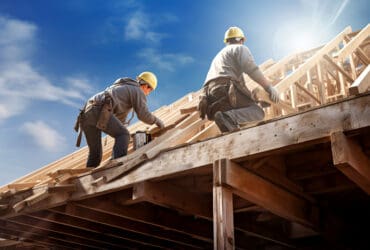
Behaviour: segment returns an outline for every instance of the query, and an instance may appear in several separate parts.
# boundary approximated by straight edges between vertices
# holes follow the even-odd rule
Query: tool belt
[[[224,112],[233,109],[247,107],[254,103],[248,88],[241,84],[241,83],[229,78],[220,78],[213,80],[206,84],[204,91],[206,95],[200,97],[200,101],[198,107],[202,120],[206,114],[209,120],[214,120],[214,114],[218,111]]]
[[[99,117],[97,122],[96,127],[104,131],[106,130],[109,120],[113,112],[113,100],[109,93],[107,92],[108,91],[104,92],[104,101],[99,105],[102,105],[102,109],[101,109]]]
[[[91,100],[88,101],[85,105],[83,109],[80,109],[80,112],[77,118],[75,123],[74,130],[79,133],[77,138],[76,145],[78,147],[80,146],[82,137],[82,125],[84,118],[84,114],[89,110],[95,106],[101,106],[101,110],[97,121],[96,127],[104,131],[107,127],[110,118],[113,112],[113,100],[111,96],[110,96],[108,92],[104,92],[104,98],[103,100],[98,102]]]
[[[74,129],[78,134],[76,142],[76,147],[80,147],[82,136],[82,123],[85,110],[86,106],[86,103],[85,106],[81,109],[80,110],[79,115],[77,117],[74,127]]]

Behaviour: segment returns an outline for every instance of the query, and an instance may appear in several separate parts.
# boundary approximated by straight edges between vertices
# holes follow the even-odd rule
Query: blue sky
[[[89,96],[105,88],[118,77],[126,76],[133,77],[145,70],[154,71],[159,79],[158,88],[148,97],[151,111],[173,102],[189,92],[198,90],[202,84],[213,56],[223,47],[223,34],[228,27],[236,25],[243,29],[247,37],[247,44],[259,64],[270,58],[278,60],[292,51],[316,46],[328,41],[349,25],[355,30],[362,28],[370,22],[370,2],[366,0],[293,0],[250,1],[172,0],[143,1],[75,0],[52,1],[42,0],[0,0],[0,187],[76,150],[75,146],[74,120],[79,108]]]

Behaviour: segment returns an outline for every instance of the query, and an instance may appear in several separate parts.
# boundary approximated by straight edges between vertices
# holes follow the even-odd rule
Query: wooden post
[[[222,159],[215,162],[213,168],[213,205],[214,245],[214,250],[227,250],[235,248],[234,230],[233,215],[233,196],[232,192],[229,188],[222,185],[224,181],[227,162],[226,159]]]
[[[322,74],[322,69],[320,63],[319,63],[316,65],[317,69],[318,87],[319,95],[321,103],[322,104],[326,103],[326,97],[325,88],[324,84],[325,84],[323,80],[324,80]]]

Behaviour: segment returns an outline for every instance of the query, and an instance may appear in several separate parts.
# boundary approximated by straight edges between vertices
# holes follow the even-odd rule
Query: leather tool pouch
[[[106,93],[104,103],[101,110],[96,126],[98,128],[101,130],[105,131],[107,127],[109,120],[113,112],[113,105],[111,97],[107,94]]]
[[[226,84],[211,89],[211,90],[207,92],[207,103],[208,101],[207,109],[207,116],[209,120],[214,120],[214,114],[218,111],[224,112],[232,109],[232,107],[229,102],[228,92],[229,86],[230,85]]]
[[[251,96],[251,94],[249,90],[245,87],[244,88],[237,82],[231,81],[231,83],[228,92],[229,101],[232,108],[240,108],[247,107],[253,104],[254,102]]]
[[[74,129],[78,134],[76,141],[76,147],[80,147],[81,142],[82,138],[82,131],[83,133],[81,126],[82,123],[84,118],[84,112],[86,105],[85,103],[85,106],[81,109],[80,110],[79,114],[76,119],[75,126],[74,124]]]

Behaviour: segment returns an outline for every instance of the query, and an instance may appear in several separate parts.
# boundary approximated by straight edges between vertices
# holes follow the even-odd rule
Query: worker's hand
[[[161,122],[163,121],[158,118],[156,118],[155,124],[160,128],[158,129],[163,129],[165,126],[163,122]]]
[[[198,109],[199,113],[201,119],[205,119],[206,116],[207,106],[208,105],[206,96],[200,96],[200,101],[199,101],[197,109]]]
[[[270,100],[275,103],[278,103],[280,100],[279,95],[277,91],[273,86],[269,85],[265,90],[269,95]]]

